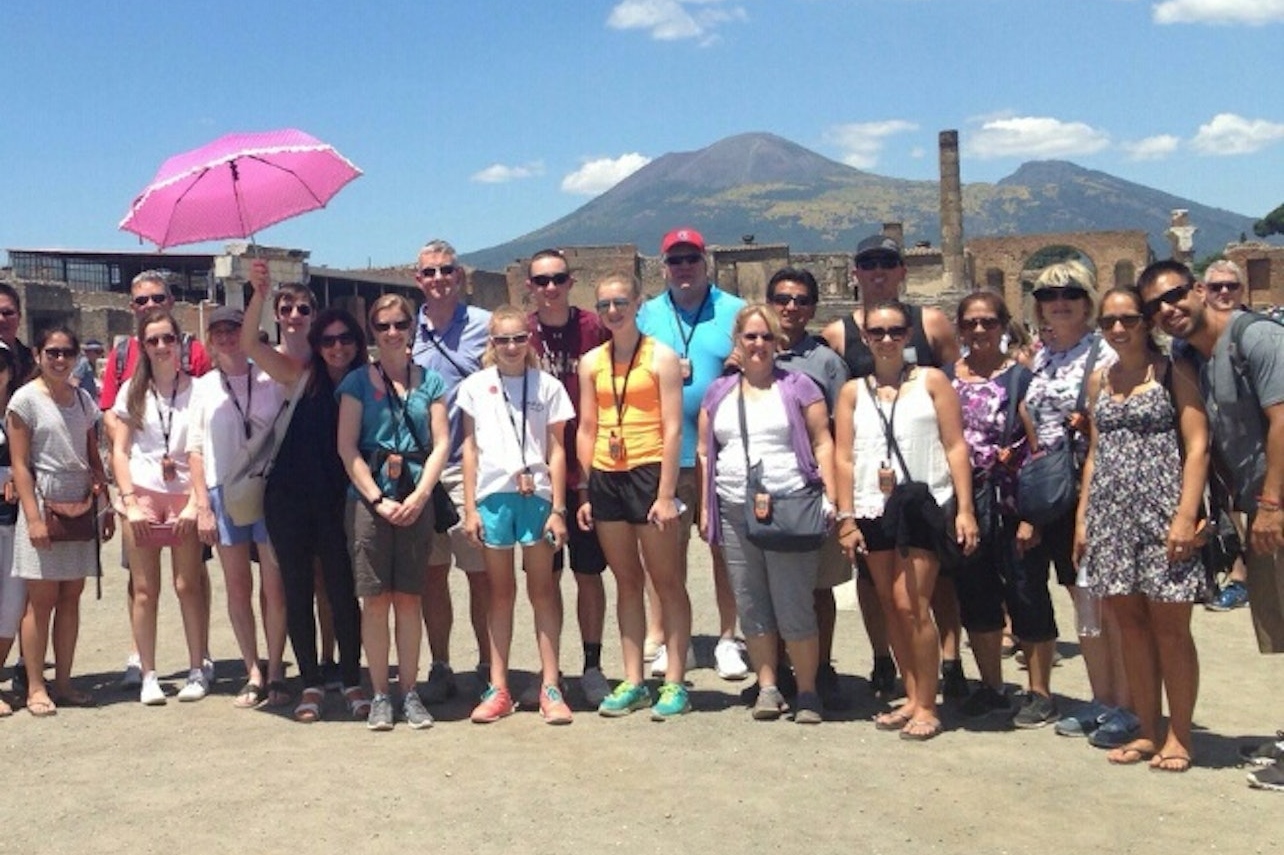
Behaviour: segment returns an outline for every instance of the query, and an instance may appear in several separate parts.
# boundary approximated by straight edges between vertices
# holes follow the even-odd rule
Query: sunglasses
[[[297,314],[303,317],[311,316],[313,310],[311,305],[306,303],[283,303],[278,306],[278,314],[284,316],[292,314]]]
[[[1206,282],[1205,287],[1207,290],[1215,293],[1223,291],[1228,291],[1232,292],[1240,290],[1241,283],[1237,281],[1223,281],[1221,282]]]
[[[873,341],[880,341],[886,339],[897,341],[903,340],[907,336],[909,327],[905,326],[892,326],[890,327],[874,327],[866,328],[865,332],[868,338]]]
[[[669,266],[689,265],[693,265],[701,261],[703,256],[697,253],[691,253],[693,254],[674,255],[667,256],[664,263]]]
[[[752,342],[761,341],[769,343],[775,341],[775,334],[768,332],[764,333],[754,332],[746,332],[741,334],[741,339],[746,342]]]
[[[76,357],[79,352],[77,348],[69,347],[45,347],[42,352],[47,358],[55,360],[60,359],[71,359]]]
[[[439,267],[427,267],[421,268],[420,273],[421,277],[427,279],[434,279],[439,277],[450,277],[456,270],[458,266],[451,264],[446,264]]]
[[[378,332],[382,333],[387,332],[392,329],[399,331],[404,331],[409,329],[411,325],[411,321],[407,320],[400,320],[392,322],[373,322],[371,326]]]
[[[161,293],[160,294],[142,295],[137,296],[132,299],[133,305],[141,307],[149,305],[147,304],[160,305],[166,303],[169,299],[169,295]]]
[[[516,333],[518,334],[500,335],[495,335],[491,336],[491,341],[494,346],[501,347],[511,345],[522,345],[526,344],[529,338],[529,333]]]
[[[565,272],[548,275],[534,275],[530,277],[531,284],[538,288],[544,288],[551,284],[558,286],[564,285],[570,281],[570,274]]]
[[[628,298],[611,298],[596,301],[595,308],[598,313],[604,313],[612,309],[623,310],[632,304],[632,299]]]
[[[1144,319],[1141,314],[1125,314],[1123,315],[1104,315],[1098,318],[1098,326],[1103,332],[1107,332],[1113,329],[1116,324],[1121,324],[1124,328],[1129,330],[1134,329],[1140,325]]]
[[[161,344],[172,345],[177,341],[178,337],[172,333],[166,333],[147,337],[144,341],[147,346],[155,347]]]
[[[808,295],[804,294],[795,295],[791,294],[774,294],[771,299],[772,303],[781,307],[787,307],[791,305],[795,305],[801,308],[805,308],[814,305],[815,301]]]
[[[1086,290],[1076,287],[1068,286],[1046,288],[1034,293],[1035,300],[1040,303],[1048,303],[1060,300],[1071,301],[1087,299],[1088,294]]]
[[[20,313],[15,309],[9,308],[0,309],[0,317],[6,317],[4,318],[14,317]]]
[[[867,258],[856,260],[855,265],[857,269],[864,271],[871,271],[876,269],[889,270],[894,270],[902,265],[901,259],[895,256],[887,255]]]
[[[319,344],[322,349],[327,349],[339,345],[350,346],[356,344],[357,338],[353,333],[347,332],[342,333],[321,335],[318,340]]]
[[[998,317],[988,316],[960,320],[959,324],[960,330],[970,330],[981,329],[987,331],[993,331],[997,329],[1001,326],[1001,322]]]
[[[1164,304],[1173,305],[1185,299],[1192,289],[1187,285],[1180,285],[1165,292],[1157,297],[1146,301],[1142,304],[1141,313],[1146,319],[1153,319],[1158,313]]]

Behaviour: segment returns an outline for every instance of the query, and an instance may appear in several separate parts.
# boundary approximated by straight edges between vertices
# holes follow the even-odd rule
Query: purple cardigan
[[[797,457],[805,481],[810,484],[821,480],[818,464],[814,455],[804,413],[805,409],[817,400],[824,400],[823,393],[817,384],[806,375],[798,372],[788,372],[776,367],[773,371],[773,378],[784,403],[788,421],[792,449]],[[721,522],[717,492],[714,485],[715,467],[719,449],[713,430],[714,416],[719,406],[739,384],[742,375],[736,373],[717,378],[708,388],[700,406],[706,414],[707,427],[704,437],[707,454],[702,498],[707,512],[706,540],[711,544],[721,543]],[[746,417],[750,416],[752,411],[747,410]]]

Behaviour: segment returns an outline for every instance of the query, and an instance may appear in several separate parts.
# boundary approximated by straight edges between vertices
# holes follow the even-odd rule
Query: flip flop
[[[26,708],[31,715],[37,717],[49,717],[57,714],[58,710],[56,704],[51,700],[46,698],[28,701]]]
[[[894,709],[893,711],[879,715],[874,718],[874,724],[876,729],[882,731],[900,731],[911,722],[911,717]]]
[[[295,708],[293,714],[294,719],[301,723],[312,723],[320,720],[320,706],[324,699],[324,690],[316,687],[310,687],[303,690],[301,694],[300,702]]]
[[[1107,754],[1107,758],[1110,763],[1116,765],[1134,765],[1150,759],[1155,756],[1155,751],[1139,747],[1134,743],[1130,743],[1112,750]]]
[[[268,683],[267,692],[267,706],[272,707],[280,707],[288,705],[292,701],[292,696],[286,683],[282,680],[273,680]]]
[[[238,692],[233,702],[234,707],[241,709],[248,709],[256,707],[264,701],[266,697],[266,693],[262,686],[252,682],[246,682]]]
[[[927,741],[941,734],[942,730],[941,722],[937,719],[916,719],[908,722],[899,734],[901,739],[909,741]]]
[[[1186,773],[1191,767],[1193,758],[1181,755],[1169,755],[1155,754],[1151,759],[1149,766],[1152,771],[1175,773]],[[1176,766],[1166,766],[1165,763],[1176,763]]]

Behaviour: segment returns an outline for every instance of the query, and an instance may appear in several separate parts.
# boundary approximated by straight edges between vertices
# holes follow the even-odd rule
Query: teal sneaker
[[[682,684],[667,682],[661,686],[658,699],[651,709],[651,716],[653,721],[662,721],[691,711],[691,706],[687,690]]]
[[[599,715],[610,717],[621,717],[638,710],[647,708],[651,703],[651,697],[646,685],[636,685],[626,682],[621,682],[616,687],[613,692],[602,701],[598,708]]]

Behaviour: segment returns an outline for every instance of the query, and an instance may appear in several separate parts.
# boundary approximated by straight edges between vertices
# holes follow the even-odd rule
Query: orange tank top
[[[642,465],[661,462],[663,455],[663,431],[660,408],[659,378],[653,368],[654,340],[647,336],[641,336],[634,354],[616,351],[612,342],[601,347],[593,371],[594,383],[598,414],[598,427],[591,466],[602,471],[626,471]]]

